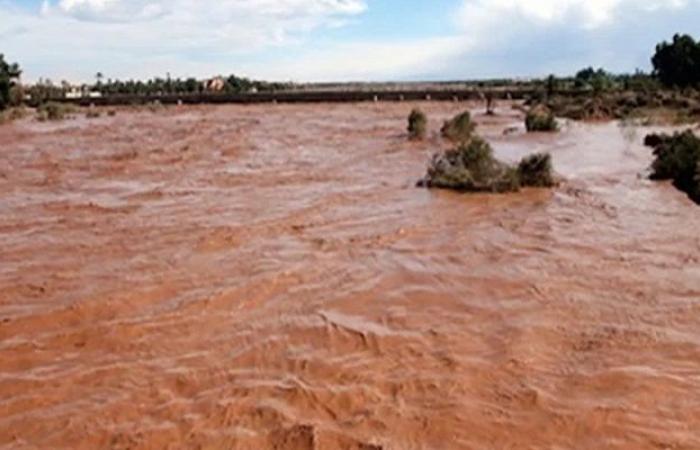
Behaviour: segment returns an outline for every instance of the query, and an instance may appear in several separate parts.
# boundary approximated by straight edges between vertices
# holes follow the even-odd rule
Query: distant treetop
[[[692,36],[676,34],[670,43],[665,41],[657,45],[655,54],[652,59],[652,63],[654,68],[654,75],[665,85],[669,87],[678,87],[682,88],[687,87],[700,86],[700,41],[696,41]]]
[[[10,102],[10,91],[21,75],[21,71],[19,67],[16,63],[10,64],[5,61],[3,54],[0,54],[0,110],[6,109]]]

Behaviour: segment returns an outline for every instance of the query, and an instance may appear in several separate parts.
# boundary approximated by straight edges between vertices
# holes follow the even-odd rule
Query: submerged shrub
[[[0,112],[0,124],[17,120],[24,118],[27,114],[26,110],[23,106],[14,107]]]
[[[425,137],[427,130],[427,126],[428,120],[426,115],[419,109],[413,109],[408,118],[408,131],[410,139],[422,139]]]
[[[148,103],[147,108],[150,112],[155,113],[162,111],[165,107],[160,101],[161,100],[155,100],[149,104]]]
[[[700,204],[700,139],[690,130],[679,132],[672,135],[662,134],[650,135],[645,138],[645,144],[654,148],[654,154],[656,158],[652,164],[652,172],[650,176],[651,180],[672,180],[675,187],[687,193],[693,201]]]
[[[644,140],[644,146],[655,148],[659,146],[671,137],[667,135],[653,133],[646,136]]]
[[[558,130],[558,126],[554,114],[550,109],[543,105],[537,105],[529,110],[526,116],[525,122],[527,131],[530,132],[549,132]]]
[[[482,138],[475,136],[470,141],[459,144],[456,148],[434,156],[428,168],[427,175],[417,184],[424,187],[432,188],[451,189],[466,192],[493,192],[498,193],[518,191],[521,186],[546,187],[554,185],[554,180],[551,163],[551,157],[547,154],[538,154],[524,159],[517,168],[513,167],[494,158],[491,146]]]
[[[69,114],[74,112],[75,108],[71,105],[54,102],[48,102],[41,105],[37,108],[37,119],[40,121],[48,121],[46,120],[54,121],[66,119]]]
[[[516,170],[497,160],[493,157],[490,145],[478,136],[468,142],[462,143],[456,148],[434,156],[430,164],[426,178],[420,183],[422,186],[476,192],[482,191],[493,192],[505,192],[519,190],[519,184]]]
[[[522,186],[539,187],[551,187],[555,185],[553,170],[551,159],[551,155],[546,153],[539,153],[524,157],[518,167],[518,175]]]
[[[691,196],[691,197],[695,202],[700,204],[700,161],[697,162],[696,168],[695,175],[694,179],[695,191]]]
[[[471,139],[476,126],[472,121],[469,111],[466,111],[445,122],[441,130],[442,135],[446,138],[455,143],[466,143]]]
[[[99,118],[101,115],[100,111],[94,108],[89,108],[85,115],[86,118],[90,119],[95,118]]]

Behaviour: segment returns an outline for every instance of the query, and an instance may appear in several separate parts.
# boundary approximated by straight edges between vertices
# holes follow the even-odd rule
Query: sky
[[[655,45],[679,32],[700,37],[700,0],[0,0],[0,53],[22,66],[24,80],[34,81],[41,77],[55,81],[90,82],[99,71],[107,78],[132,79],[162,76],[207,78],[214,75],[233,73],[258,79],[282,81],[402,81],[455,80],[571,74],[586,66],[604,67],[615,72],[631,72],[637,69],[648,70]]]

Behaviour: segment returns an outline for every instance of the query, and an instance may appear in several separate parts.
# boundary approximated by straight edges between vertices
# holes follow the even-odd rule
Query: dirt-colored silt
[[[698,449],[700,438],[700,208],[671,186],[647,181],[643,175],[653,156],[641,144],[645,131],[608,124],[565,124],[559,134],[525,135],[521,114],[502,105],[495,118],[474,111],[479,133],[491,142],[499,158],[510,162],[535,151],[550,151],[564,183],[554,190],[529,190],[507,195],[470,195],[414,188],[432,153],[444,148],[437,134],[443,120],[464,109],[464,104],[420,104],[430,119],[428,140],[408,141],[405,120],[415,103],[390,104],[213,106],[170,108],[155,113],[120,111],[113,117],[42,124],[26,121],[0,127],[0,449]],[[514,125],[520,132],[503,134]]]

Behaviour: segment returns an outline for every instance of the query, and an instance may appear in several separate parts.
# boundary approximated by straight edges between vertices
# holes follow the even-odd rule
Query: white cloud
[[[450,62],[465,50],[464,39],[460,36],[391,42],[373,42],[369,41],[337,44],[329,47],[303,52],[299,55],[294,55],[277,59],[274,65],[266,65],[254,64],[249,67],[249,71],[267,78],[312,81],[353,81],[372,80],[389,81],[417,77],[445,69]]]
[[[508,24],[507,30],[513,24],[520,26],[523,22],[542,26],[566,22],[575,27],[587,29],[593,29],[613,23],[619,18],[620,14],[636,9],[641,10],[676,9],[685,7],[689,0],[463,0],[461,10],[458,19],[463,27],[468,30],[473,29],[485,30],[495,24]]]
[[[636,67],[647,67],[654,44],[676,32],[696,32],[700,14],[700,0],[456,0],[455,11],[435,11],[444,22],[444,29],[430,34],[422,31],[420,17],[401,36],[385,40],[362,32],[362,25],[353,32],[333,33],[335,40],[325,33],[331,28],[363,21],[365,11],[378,0],[45,0],[40,10],[32,12],[18,6],[21,0],[0,0],[0,35],[4,54],[22,64],[29,80],[48,75],[54,79],[89,80],[98,70],[113,78],[142,78],[171,73],[175,76],[205,76],[231,72],[254,77],[287,80],[329,80],[455,78],[566,73],[587,65],[603,65],[613,70],[632,70]],[[413,11],[409,6],[395,13],[409,18]]]
[[[213,20],[219,24],[228,21],[243,21],[252,17],[261,17],[280,20],[296,19],[303,20],[325,18],[336,15],[351,15],[363,12],[366,6],[363,0],[161,0],[58,0],[58,11],[70,16],[85,20],[113,22],[127,22],[137,20],[147,20],[167,16],[167,20],[180,22],[195,23],[204,20]]]
[[[696,22],[700,17],[700,0],[462,0],[458,12],[452,21],[466,39],[467,49],[450,73],[465,72],[474,77],[483,77],[517,75],[528,76],[552,73],[567,74],[588,65],[603,66],[614,71],[632,71],[636,68],[647,68],[655,44],[677,32],[697,32]]]
[[[49,75],[55,78],[89,78],[86,74],[102,71],[114,77],[143,77],[170,72],[180,75],[210,75],[213,67],[219,67],[214,73],[240,70],[235,62],[240,55],[249,55],[272,47],[293,46],[301,42],[314,30],[337,26],[345,19],[363,13],[366,8],[365,0],[53,0],[44,0],[40,11],[33,13],[13,6],[12,2],[0,2],[0,35],[5,37],[2,49],[22,62],[29,78]],[[10,32],[19,28],[26,31],[20,34]]]
[[[165,14],[168,10],[167,6],[164,2],[152,0],[61,0],[58,4],[58,11],[79,19],[112,22],[124,22],[146,20],[154,19]],[[47,0],[43,9],[45,15],[51,13],[51,7]]]

